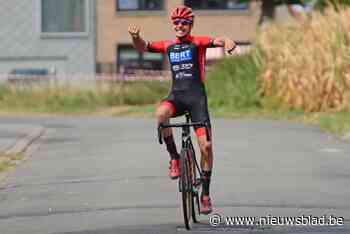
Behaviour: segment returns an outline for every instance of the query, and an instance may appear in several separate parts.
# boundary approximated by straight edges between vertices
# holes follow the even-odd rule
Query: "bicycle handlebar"
[[[209,127],[207,122],[193,122],[191,123],[183,123],[167,124],[161,123],[158,128],[158,139],[160,144],[164,143],[163,142],[162,137],[161,130],[165,128],[170,128],[174,127],[176,128],[193,127],[205,127],[206,135],[207,142],[208,141],[210,141]]]

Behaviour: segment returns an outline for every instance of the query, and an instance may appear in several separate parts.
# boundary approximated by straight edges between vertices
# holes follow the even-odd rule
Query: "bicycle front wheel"
[[[180,157],[181,165],[181,176],[180,180],[181,186],[182,197],[183,213],[185,226],[187,230],[191,230],[191,220],[193,209],[193,201],[192,184],[189,159],[188,158],[188,150],[182,150],[181,153]]]
[[[196,185],[197,181],[197,174],[196,163],[197,165],[196,158],[194,148],[191,141],[190,140],[189,145],[188,155],[189,163],[190,178],[192,185],[192,189],[191,187],[192,193],[192,210],[191,215],[192,213],[192,219],[194,223],[198,223],[198,221],[196,215],[196,209],[197,207],[198,215],[200,214],[200,209],[198,191],[198,186]]]

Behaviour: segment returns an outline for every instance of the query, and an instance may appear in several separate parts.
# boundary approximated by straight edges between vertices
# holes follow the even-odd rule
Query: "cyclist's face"
[[[173,21],[173,26],[175,33],[177,37],[184,37],[188,35],[191,31],[192,27],[192,22],[187,20],[182,19],[178,19],[178,20]]]

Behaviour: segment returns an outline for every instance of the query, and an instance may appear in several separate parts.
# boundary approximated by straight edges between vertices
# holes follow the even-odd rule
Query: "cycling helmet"
[[[173,21],[177,19],[183,19],[188,20],[193,22],[194,18],[194,14],[191,8],[183,5],[177,7],[172,11],[171,16],[171,20]]]

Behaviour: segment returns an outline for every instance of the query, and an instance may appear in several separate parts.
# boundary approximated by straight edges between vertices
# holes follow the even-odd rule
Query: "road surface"
[[[36,151],[7,176],[0,186],[0,234],[65,234],[160,233],[187,233],[183,225],[180,195],[177,191],[177,183],[168,179],[168,157],[164,146],[160,146],[156,141],[155,120],[149,119],[84,117],[16,118],[0,117],[1,124],[27,124],[44,126],[46,133],[35,145]],[[216,119],[212,121],[214,128],[214,169],[211,189],[215,213],[222,215],[223,219],[230,217],[299,217],[328,218],[332,216],[345,224],[331,226],[311,225],[301,226],[265,226],[249,225],[212,227],[207,216],[200,216],[201,224],[195,225],[191,233],[308,233],[350,233],[349,219],[350,215],[350,144],[323,133],[315,127],[301,125],[284,122],[241,120],[224,120]],[[177,140],[180,132],[176,132]]]

